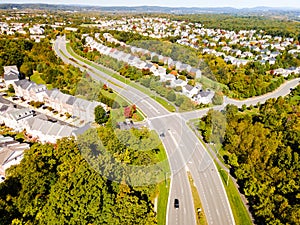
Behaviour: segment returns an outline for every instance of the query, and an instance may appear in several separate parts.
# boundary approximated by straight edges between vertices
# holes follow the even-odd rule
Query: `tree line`
[[[299,172],[300,167],[299,160],[300,133],[299,128],[300,121],[299,116],[300,106],[299,102],[300,84],[287,98],[280,97],[276,99],[270,99],[264,104],[260,104],[248,108],[244,106],[240,110],[235,106],[231,105],[227,105],[225,110],[222,112],[212,110],[203,118],[199,122],[198,128],[201,132],[206,142],[221,143],[224,161],[230,166],[230,173],[237,179],[241,192],[248,198],[250,209],[258,225],[259,224],[299,224],[300,219]]]

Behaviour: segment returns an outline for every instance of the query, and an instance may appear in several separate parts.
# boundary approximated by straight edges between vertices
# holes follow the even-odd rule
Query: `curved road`
[[[159,133],[164,131],[165,137],[161,138],[167,153],[171,170],[171,184],[168,207],[167,224],[189,225],[196,224],[193,200],[187,175],[187,171],[191,172],[195,184],[199,193],[206,216],[209,224],[224,225],[235,224],[231,210],[220,176],[210,155],[206,152],[205,148],[191,129],[187,126],[186,122],[190,119],[202,117],[209,109],[199,110],[180,114],[168,112],[165,108],[145,94],[80,61],[76,63],[71,60],[68,60],[73,57],[67,52],[64,38],[58,37],[54,45],[54,49],[59,57],[65,62],[78,67],[82,70],[90,69],[87,72],[96,80],[109,83],[110,87],[135,104],[145,113],[150,127]],[[264,101],[269,98],[285,95],[290,92],[290,87],[294,87],[298,84],[300,79],[296,79],[286,83],[274,92],[258,97],[240,101],[227,98],[222,106],[215,107],[215,109],[221,109],[227,104],[234,104],[240,107],[244,104],[249,105]],[[180,206],[178,210],[173,207],[175,197],[179,199]]]

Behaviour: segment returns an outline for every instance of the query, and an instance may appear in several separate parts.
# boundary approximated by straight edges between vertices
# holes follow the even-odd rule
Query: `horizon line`
[[[242,9],[248,9],[261,8],[280,9],[289,9],[300,10],[300,6],[295,8],[291,6],[272,6],[260,5],[249,7],[235,8],[237,7],[231,6],[203,6],[205,7],[193,6],[188,7],[186,6],[170,6],[150,5],[133,5],[129,6],[121,5],[101,6],[101,5],[88,4],[74,3],[76,4],[68,3],[58,3],[60,4],[54,3],[28,3],[30,2],[24,3],[19,3],[3,2],[5,3],[0,3],[0,5],[8,4],[25,5],[54,5],[75,6],[79,6],[98,7],[104,7],[102,8],[109,7],[125,7],[129,8],[136,7],[152,7],[171,8],[187,8],[185,9],[198,8],[200,9],[211,8],[215,9],[220,8],[230,8],[239,10]]]

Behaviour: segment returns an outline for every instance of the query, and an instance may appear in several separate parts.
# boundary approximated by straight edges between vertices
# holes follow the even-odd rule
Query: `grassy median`
[[[194,182],[190,172],[187,172],[190,185],[192,193],[194,203],[194,207],[195,211],[197,225],[206,225],[208,224],[204,212],[201,201],[198,191],[195,185],[194,186]]]

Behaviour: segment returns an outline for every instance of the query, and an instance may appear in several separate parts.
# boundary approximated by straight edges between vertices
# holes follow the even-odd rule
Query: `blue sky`
[[[163,0],[165,1],[159,0],[124,0],[90,0],[86,1],[78,0],[55,0],[57,1],[49,0],[1,0],[1,3],[33,3],[66,4],[83,4],[87,5],[110,6],[138,6],[142,5],[163,6],[186,7],[224,7],[228,6],[237,8],[250,7],[262,6],[279,7],[287,7],[300,8],[300,0],[179,0]]]

